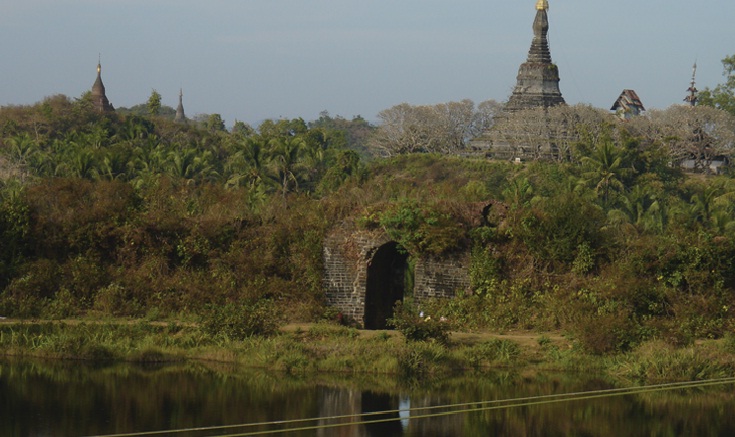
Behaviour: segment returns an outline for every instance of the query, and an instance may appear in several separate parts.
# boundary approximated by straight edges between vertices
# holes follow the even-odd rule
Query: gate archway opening
[[[401,250],[396,242],[389,242],[379,247],[368,264],[366,282],[364,329],[388,329],[387,320],[393,317],[393,307],[397,301],[403,301],[404,295],[409,291],[408,286],[413,283],[412,271],[409,267],[409,254]]]

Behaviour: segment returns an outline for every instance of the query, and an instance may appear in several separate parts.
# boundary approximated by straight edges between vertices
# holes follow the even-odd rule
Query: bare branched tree
[[[693,170],[709,174],[712,170],[712,162],[719,157],[731,158],[735,149],[735,117],[722,110],[705,106],[698,106],[694,107],[679,105],[660,111],[649,111],[648,118],[637,121],[636,132],[640,136],[660,141],[667,147],[673,163],[690,165]]]
[[[573,146],[581,142],[597,143],[604,133],[609,132],[611,116],[606,112],[587,105],[570,106],[562,105],[549,108],[535,108],[504,114],[499,120],[490,136],[493,143],[493,155],[499,159],[510,159],[519,158],[535,160],[539,159],[561,161],[568,161],[572,159]]]
[[[378,114],[381,124],[371,139],[370,146],[382,156],[391,156],[408,153],[429,153],[433,152],[450,154],[459,152],[465,148],[468,141],[490,126],[500,105],[493,101],[482,102],[477,108],[471,100],[466,99],[459,102],[451,102],[434,105],[415,106],[403,103],[382,111]]]

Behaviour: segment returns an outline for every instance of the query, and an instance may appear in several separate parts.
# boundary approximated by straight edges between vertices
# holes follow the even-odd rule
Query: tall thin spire
[[[180,89],[179,99],[179,103],[177,108],[176,113],[174,120],[175,123],[187,124],[187,120],[184,112],[183,101],[183,91],[184,90]]]
[[[516,86],[506,106],[507,111],[513,111],[536,107],[547,107],[566,104],[559,89],[559,76],[558,67],[552,61],[547,37],[549,28],[547,12],[549,6],[547,0],[538,0],[536,7],[537,12],[532,26],[534,35],[528,54],[527,61],[519,67]]]
[[[686,90],[690,93],[685,97],[684,101],[688,103],[692,107],[696,105],[698,99],[697,95],[698,91],[695,85],[695,82],[697,66],[696,61],[694,62],[692,76],[690,87]]]
[[[97,77],[92,87],[91,93],[92,101],[95,108],[100,112],[111,112],[115,110],[112,104],[111,104],[106,96],[106,91],[103,83],[101,77],[101,59],[98,59],[97,72]]]

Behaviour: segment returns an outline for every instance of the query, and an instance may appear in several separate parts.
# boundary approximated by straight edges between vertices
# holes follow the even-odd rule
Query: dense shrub
[[[605,222],[604,212],[598,207],[573,193],[566,193],[550,198],[541,200],[532,207],[519,213],[512,228],[513,235],[527,245],[541,262],[559,262],[571,264],[579,254],[580,247],[593,250],[601,245],[604,237],[601,231]]]
[[[201,324],[203,330],[211,336],[232,340],[241,340],[254,336],[269,336],[276,333],[282,321],[279,310],[273,302],[266,300],[261,300],[252,302],[230,303],[223,305],[213,305],[209,306],[202,317]]]
[[[389,324],[403,334],[406,340],[410,342],[419,341],[431,341],[444,344],[448,342],[450,327],[449,323],[436,316],[422,314],[414,304],[409,300],[405,302],[397,302],[394,308],[394,314],[393,318],[389,320]]]
[[[582,346],[592,354],[601,355],[612,353],[618,353],[628,351],[639,342],[638,332],[634,323],[629,319],[629,315],[623,310],[613,313],[598,315],[590,315],[579,321],[575,328],[575,333]]]

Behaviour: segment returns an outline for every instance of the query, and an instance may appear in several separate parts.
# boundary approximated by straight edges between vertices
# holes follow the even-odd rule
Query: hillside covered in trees
[[[471,250],[471,292],[433,305],[459,329],[515,329],[562,330],[577,336],[594,353],[623,351],[646,339],[658,338],[678,344],[732,332],[735,307],[735,181],[729,176],[685,175],[674,163],[686,156],[701,160],[699,169],[706,174],[710,157],[730,155],[732,118],[712,108],[672,109],[627,124],[587,107],[565,108],[566,158],[560,162],[509,163],[459,157],[473,133],[492,125],[492,104],[460,105],[470,124],[455,123],[456,133],[437,143],[440,134],[420,130],[438,125],[416,117],[423,124],[393,123],[387,117],[432,109],[406,106],[382,114],[384,124],[376,128],[358,116],[349,120],[323,113],[317,121],[267,120],[255,129],[239,122],[228,132],[216,115],[188,125],[175,124],[167,117],[95,112],[88,101],[55,96],[35,105],[0,108],[0,316],[54,319],[89,315],[185,319],[235,304],[243,312],[284,321],[312,321],[332,317],[322,301],[322,241],[327,230],[347,220],[359,227],[383,227],[411,254],[449,252],[462,246]],[[480,220],[480,210],[492,201],[504,207],[487,220]],[[371,152],[390,157],[365,159]]]

